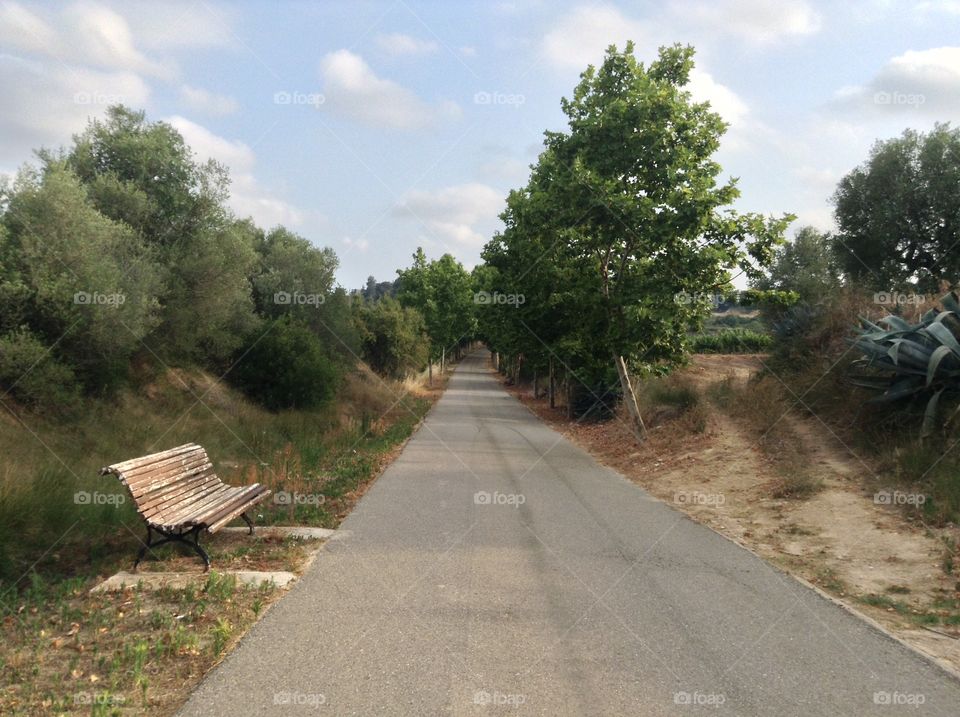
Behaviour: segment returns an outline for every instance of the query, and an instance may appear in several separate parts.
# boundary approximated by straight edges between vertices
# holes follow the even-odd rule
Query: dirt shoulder
[[[874,619],[893,634],[960,673],[960,581],[943,567],[944,537],[956,528],[934,530],[909,522],[897,509],[878,503],[864,487],[863,476],[870,470],[817,419],[785,412],[779,430],[803,457],[805,472],[818,482],[821,488],[805,498],[776,497],[783,470],[760,445],[760,435],[729,412],[711,404],[706,410],[705,425],[693,431],[682,420],[666,421],[652,429],[645,444],[639,445],[622,419],[586,424],[568,421],[562,408],[550,409],[546,397],[534,400],[529,386],[506,388],[540,417],[603,462],[693,518],[750,549],[781,568],[812,583],[850,607]],[[761,365],[757,356],[697,355],[683,374],[701,391],[720,381],[745,381]]]

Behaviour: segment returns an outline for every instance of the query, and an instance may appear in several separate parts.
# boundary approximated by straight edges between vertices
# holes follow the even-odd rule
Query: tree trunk
[[[569,375],[566,375],[564,379],[566,399],[566,415],[568,420],[572,420],[574,418],[573,403],[573,393],[571,384],[569,379]]]
[[[445,368],[445,347],[442,347],[441,355],[440,370],[441,375],[443,375]]]
[[[552,355],[549,360],[549,385],[548,389],[549,395],[549,404],[551,409],[555,409],[555,380],[554,361]]]
[[[431,388],[433,385],[433,379],[432,362],[431,358],[428,362],[428,384]]]
[[[495,370],[499,371],[500,369],[499,355],[497,352],[493,352],[492,357],[493,366]]]
[[[622,356],[616,354],[614,358],[623,393],[623,401],[627,408],[631,421],[631,428],[638,439],[642,441],[646,436],[646,431],[626,364]]]
[[[535,401],[538,397],[538,390],[539,386],[538,379],[538,371],[536,369],[533,376],[533,396]]]
[[[515,375],[514,384],[519,386],[520,382],[520,376],[522,360],[522,353],[517,356],[515,367]]]

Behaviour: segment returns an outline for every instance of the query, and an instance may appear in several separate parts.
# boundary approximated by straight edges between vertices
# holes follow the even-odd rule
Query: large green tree
[[[835,217],[840,230],[835,238],[835,249],[844,272],[855,282],[879,290],[891,290],[914,281],[922,291],[936,291],[943,280],[954,281],[960,274],[960,175],[960,129],[939,123],[932,132],[925,134],[907,129],[900,137],[879,142],[873,147],[868,160],[841,179],[834,196]]]
[[[661,48],[658,59],[647,66],[635,59],[631,43],[622,51],[610,47],[600,68],[588,67],[571,99],[562,102],[570,130],[546,133],[546,150],[540,157],[527,188],[515,201],[536,218],[534,224],[512,223],[517,208],[507,209],[507,230],[486,248],[487,257],[531,254],[515,247],[533,241],[546,247],[536,263],[551,262],[576,310],[557,313],[566,320],[564,343],[580,359],[578,378],[589,386],[605,383],[613,368],[639,433],[642,423],[632,391],[628,367],[676,362],[683,356],[686,331],[708,309],[707,293],[725,285],[735,269],[753,276],[769,259],[791,217],[770,220],[754,214],[739,214],[728,208],[739,194],[734,180],[719,182],[721,168],[713,157],[727,125],[706,103],[694,102],[687,89],[693,64],[693,48],[677,46]],[[545,317],[529,329],[534,333],[556,323]],[[516,278],[532,275],[526,266],[511,270]],[[680,292],[699,300],[677,303]]]

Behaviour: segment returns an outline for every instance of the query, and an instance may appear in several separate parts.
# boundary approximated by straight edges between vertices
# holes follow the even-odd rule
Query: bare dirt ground
[[[896,509],[875,503],[873,492],[867,493],[861,480],[871,469],[816,419],[789,412],[781,418],[807,459],[805,468],[821,481],[822,488],[807,498],[775,498],[778,472],[750,428],[715,407],[711,407],[706,430],[699,433],[669,422],[652,430],[644,446],[638,443],[623,420],[584,424],[567,421],[563,409],[551,410],[545,398],[534,400],[528,386],[508,389],[532,410],[606,464],[629,477],[651,493],[800,578],[807,580],[856,610],[871,617],[895,635],[954,670],[960,672],[960,626],[943,624],[960,597],[960,583],[942,569],[943,544],[939,532],[912,525]],[[701,389],[729,377],[743,382],[761,366],[760,356],[697,355],[684,373]]]

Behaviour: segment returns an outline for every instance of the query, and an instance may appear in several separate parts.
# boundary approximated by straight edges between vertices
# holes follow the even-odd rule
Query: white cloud
[[[144,47],[156,50],[203,49],[228,47],[236,44],[233,28],[235,11],[229,7],[210,2],[199,3],[194,0],[165,0],[161,3],[154,0],[124,0],[121,7],[137,39]]]
[[[541,44],[541,51],[548,62],[556,68],[582,71],[589,64],[598,65],[603,59],[604,52],[609,45],[615,44],[621,51],[628,40],[632,40],[642,47],[649,34],[641,24],[626,17],[615,7],[607,5],[577,7],[561,19],[544,37]]]
[[[418,39],[401,33],[392,33],[378,36],[376,40],[378,47],[385,52],[393,56],[416,55],[424,55],[436,52],[440,48],[436,42]]]
[[[378,77],[362,57],[347,50],[340,50],[325,56],[321,62],[321,73],[324,80],[324,108],[375,127],[407,130],[428,127],[443,119],[458,118],[461,111],[456,103],[446,101],[433,105],[427,104],[410,91],[395,82]]]
[[[720,32],[756,45],[768,45],[793,37],[798,37],[816,33],[821,27],[821,17],[806,0],[713,0],[692,5],[687,2],[675,2],[670,9],[677,23],[696,23],[715,32]]]
[[[657,46],[652,37],[654,33],[651,28],[629,18],[611,5],[576,7],[545,35],[541,45],[541,51],[548,63],[558,70],[584,70],[588,64],[599,65],[608,46],[614,44],[621,51],[630,39],[640,48]],[[748,105],[731,89],[718,81],[701,66],[692,70],[687,88],[695,101],[709,101],[713,110],[721,115],[732,127],[725,144],[728,148],[736,148],[742,145],[742,132],[750,123]]]
[[[345,237],[340,241],[349,249],[355,249],[361,252],[365,252],[369,247],[369,241],[364,238],[357,240],[355,240],[349,237]]]
[[[229,140],[213,133],[204,127],[180,116],[173,116],[166,121],[179,132],[201,162],[211,158],[229,168],[231,180],[229,206],[239,217],[250,216],[260,225],[267,228],[281,224],[295,226],[302,224],[305,218],[303,213],[290,204],[272,194],[257,181],[253,172],[256,162],[255,152],[243,142]]]
[[[477,56],[477,51],[475,47],[471,46],[461,46],[457,51],[464,57],[471,58]]]
[[[490,238],[477,229],[477,224],[492,225],[503,208],[504,194],[487,185],[479,183],[468,183],[430,191],[415,190],[408,192],[394,208],[394,215],[413,218],[422,222],[431,233],[443,240],[466,246],[480,247]]]
[[[0,42],[27,55],[47,57],[59,62],[138,73],[160,77],[170,77],[171,70],[160,63],[148,58],[135,47],[132,32],[125,18],[108,7],[90,2],[79,2],[68,6],[54,17],[46,18],[16,2],[6,2],[0,9]]]
[[[840,88],[835,94],[833,105],[838,108],[850,110],[863,114],[888,116],[901,113],[915,115],[919,113],[945,120],[960,112],[960,47],[940,47],[918,51],[912,50],[890,59],[866,85]]]
[[[149,101],[150,89],[139,76],[130,72],[110,72],[81,68],[70,68],[57,63],[48,64],[0,54],[0,83],[4,96],[0,108],[0,162],[17,164],[29,160],[31,151],[42,146],[59,146],[69,143],[72,134],[82,130],[89,117],[101,115],[109,104],[123,103],[134,106],[143,106]]]
[[[232,97],[218,94],[185,84],[180,87],[181,100],[190,108],[203,113],[214,116],[221,116],[236,113],[239,109],[239,103]]]

